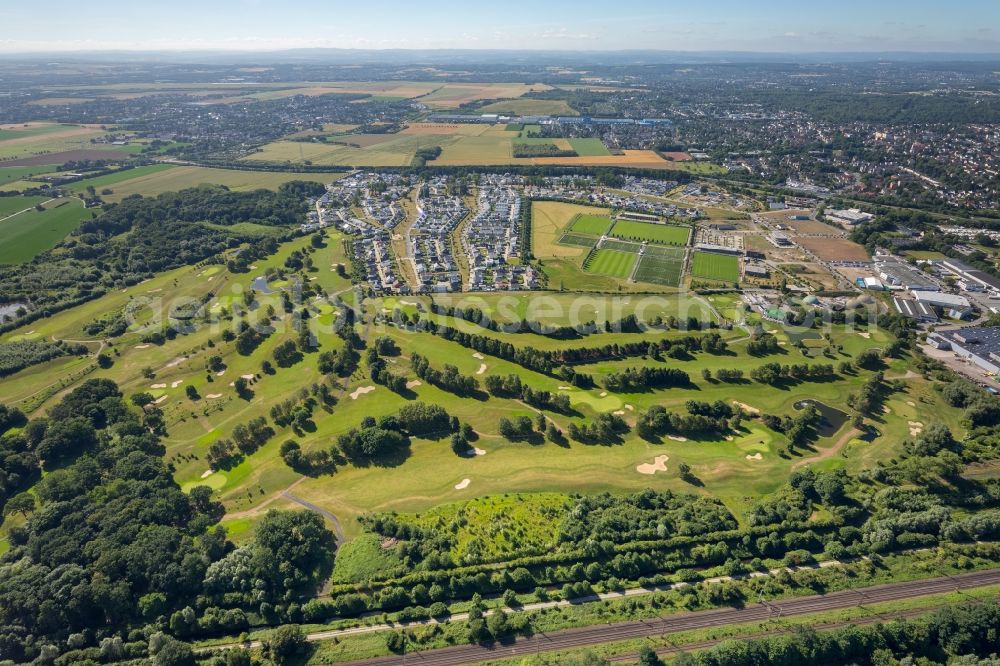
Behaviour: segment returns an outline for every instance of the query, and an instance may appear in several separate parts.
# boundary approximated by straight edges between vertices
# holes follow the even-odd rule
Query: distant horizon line
[[[902,50],[832,50],[828,49],[775,51],[761,50],[679,49],[627,48],[549,49],[453,47],[425,48],[399,47],[375,48],[341,47],[318,47],[230,48],[221,47],[144,49],[111,47],[101,48],[0,50],[0,56],[93,55],[134,54],[138,55],[229,54],[250,55],[310,52],[365,53],[460,53],[483,54],[491,53],[506,54],[575,54],[579,55],[596,54],[657,54],[688,55],[793,56],[797,55],[812,56],[829,55],[852,56],[888,56],[897,55],[908,56],[1000,57],[1000,51]]]

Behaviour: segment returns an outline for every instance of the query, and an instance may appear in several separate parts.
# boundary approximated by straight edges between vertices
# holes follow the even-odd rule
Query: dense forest
[[[308,512],[270,512],[259,525],[252,543],[237,549],[227,541],[223,528],[215,526],[225,511],[204,486],[183,494],[162,459],[163,446],[145,423],[156,406],[139,409],[125,402],[116,384],[107,380],[89,380],[70,393],[44,417],[28,421],[17,411],[0,409],[1,478],[9,481],[18,470],[27,481],[35,481],[43,469],[48,473],[35,485],[33,495],[17,495],[6,504],[5,516],[15,511],[29,517],[25,525],[10,527],[11,550],[0,559],[0,655],[11,661],[48,663],[60,652],[71,661],[103,658],[109,641],[120,658],[144,658],[153,645],[162,650],[163,631],[182,638],[207,630],[238,631],[248,626],[247,614],[240,607],[215,608],[214,600],[253,591],[254,610],[278,618],[291,594],[311,590],[332,561],[333,539],[319,515]]]

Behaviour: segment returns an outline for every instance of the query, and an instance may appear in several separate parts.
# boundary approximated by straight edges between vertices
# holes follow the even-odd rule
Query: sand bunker
[[[202,473],[200,478],[204,479],[211,475],[214,472],[210,469],[206,470]]]
[[[152,390],[153,389],[161,389],[166,388],[167,385],[164,383],[158,383],[151,385]]]
[[[350,394],[351,399],[355,400],[361,395],[366,394],[375,390],[375,386],[366,386],[364,387],[360,387]]]
[[[753,460],[758,461],[763,459],[763,455],[759,452],[753,455],[748,454],[744,457],[748,460]]]
[[[453,487],[457,490],[462,490],[468,487],[472,480],[465,478],[460,482]]]
[[[599,397],[606,397],[608,394],[608,392],[606,391],[602,391],[599,395]]]
[[[572,387],[568,386],[557,386],[558,390],[572,390]]]
[[[411,380],[406,383],[406,387],[407,389],[411,389],[422,385],[422,384],[421,380]]]
[[[211,399],[216,399],[222,397],[222,394],[214,393],[206,395],[206,398]]]
[[[246,380],[252,380],[256,377],[255,376],[254,374],[244,374],[240,377]]]
[[[166,364],[166,368],[174,367],[185,361],[185,357],[178,357]]]
[[[480,360],[484,359],[484,358],[483,354],[482,354],[478,352],[472,354],[473,357]]]
[[[482,456],[486,455],[487,451],[474,446],[469,448],[467,456]]]
[[[910,407],[915,407],[916,405],[914,401],[907,401],[907,405],[912,406]]]
[[[183,383],[184,380],[177,380],[171,383],[171,388],[176,388]]]
[[[659,455],[654,458],[654,463],[644,463],[636,466],[636,471],[642,474],[652,475],[659,471],[667,471],[666,463],[669,459],[669,456],[665,455]]]
[[[909,433],[911,437],[915,437],[919,435],[923,430],[924,424],[918,421],[908,421]]]
[[[734,400],[732,403],[747,412],[753,414],[759,414],[760,410],[745,403],[738,401]]]
[[[225,369],[216,373],[216,376],[222,376],[225,374],[226,370]]]
[[[487,368],[487,364],[483,363],[481,363],[476,373],[477,375],[481,375],[485,372]]]
[[[617,416],[621,416],[625,415],[626,412],[623,410],[617,410],[612,413]]]
[[[891,410],[888,405],[883,405],[882,408],[882,412],[885,414],[892,414]]]
[[[866,339],[870,339],[872,337],[871,336],[870,332],[864,331],[859,331],[857,334]]]
[[[168,396],[164,395],[162,396],[156,400],[155,400],[153,404],[159,404],[166,400]]]
[[[634,411],[634,406],[629,404],[625,404],[624,407],[626,410],[630,411]]]
[[[682,436],[668,435],[668,439],[679,442],[687,442],[688,440],[687,438]]]
[[[141,344],[135,346],[135,349],[145,349],[150,347],[150,345],[148,344]]]

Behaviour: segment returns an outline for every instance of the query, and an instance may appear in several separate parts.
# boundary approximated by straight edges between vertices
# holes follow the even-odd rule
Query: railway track
[[[453,666],[551,651],[578,648],[631,639],[658,636],[671,633],[759,621],[780,617],[793,617],[827,611],[971,589],[1000,583],[1000,568],[952,576],[886,584],[819,595],[781,600],[771,603],[750,605],[740,608],[727,608],[693,612],[646,620],[640,620],[577,628],[535,635],[490,645],[465,645],[345,663],[341,666],[390,666],[419,664],[425,666]],[[312,641],[323,640],[323,632],[307,636]]]

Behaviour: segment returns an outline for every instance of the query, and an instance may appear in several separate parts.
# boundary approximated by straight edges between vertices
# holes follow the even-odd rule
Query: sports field
[[[739,259],[734,256],[698,251],[693,254],[691,272],[692,277],[729,282],[739,282]]]
[[[682,275],[685,250],[681,248],[647,246],[646,250],[640,259],[635,275],[635,280],[639,282],[646,282],[675,287],[680,285]]]
[[[625,239],[672,245],[686,245],[690,234],[690,229],[684,226],[649,223],[627,220],[617,220],[610,235]]]
[[[581,214],[571,223],[570,230],[575,233],[599,236],[603,235],[610,225],[611,221],[609,217],[596,215]]]
[[[0,221],[0,264],[22,263],[30,260],[38,254],[54,246],[78,226],[81,221],[90,217],[90,211],[86,210],[77,198],[57,200],[47,205],[45,211],[30,210]]]
[[[593,247],[599,239],[589,235],[584,235],[573,233],[565,233],[558,241],[559,244],[566,245],[584,247]]]
[[[602,248],[596,251],[585,264],[585,269],[592,272],[620,278],[628,278],[636,261],[637,254],[618,250]]]

